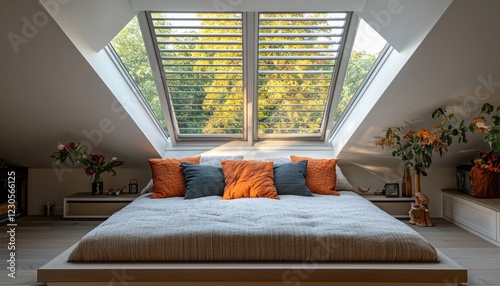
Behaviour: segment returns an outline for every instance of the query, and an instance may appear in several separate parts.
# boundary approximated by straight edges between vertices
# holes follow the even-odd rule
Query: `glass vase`
[[[103,194],[103,183],[102,181],[100,182],[92,182],[92,195],[98,195]]]

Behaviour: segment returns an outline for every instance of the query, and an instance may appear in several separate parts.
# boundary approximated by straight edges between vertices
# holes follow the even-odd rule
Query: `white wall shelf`
[[[64,198],[64,203],[63,218],[106,218],[110,216],[127,205],[141,194],[121,194],[117,196],[113,196],[108,194],[96,195],[89,193],[81,192],[83,193],[76,193]]]
[[[410,218],[408,213],[411,207],[411,202],[415,202],[413,197],[386,197],[382,195],[360,195],[370,201],[378,207],[389,214],[397,218]]]

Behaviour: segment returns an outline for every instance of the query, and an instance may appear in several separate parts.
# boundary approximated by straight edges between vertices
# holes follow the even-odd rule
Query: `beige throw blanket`
[[[352,192],[341,192],[340,196],[315,195],[314,197],[282,196],[280,200],[260,198],[225,200],[215,196],[189,200],[178,197],[165,199],[150,199],[150,194],[143,195],[104,222],[84,237],[70,256],[68,260],[74,262],[81,261],[151,261],[226,262],[230,261],[251,262],[295,262],[299,261],[322,262],[330,261],[341,262],[394,262],[437,261],[437,254],[434,248],[416,232],[403,223],[387,214],[365,199]]]

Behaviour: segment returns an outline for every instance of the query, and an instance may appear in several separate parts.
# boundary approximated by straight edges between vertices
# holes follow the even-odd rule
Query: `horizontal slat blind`
[[[241,13],[160,13],[150,12],[149,16],[150,26],[155,42],[155,47],[162,69],[174,124],[176,124],[179,137],[205,134],[243,136],[243,63],[242,38],[243,34],[242,17]]]
[[[258,76],[258,134],[304,134],[321,136],[324,131],[324,122],[328,103],[332,97],[335,66],[339,57],[345,32],[348,13],[288,13],[284,14],[268,13],[260,13],[259,17]]]

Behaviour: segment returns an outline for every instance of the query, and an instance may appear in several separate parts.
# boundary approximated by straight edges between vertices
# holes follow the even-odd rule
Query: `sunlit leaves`
[[[111,42],[111,44],[115,50],[137,86],[142,93],[146,101],[150,106],[154,114],[166,131],[166,125],[155,84],[153,78],[144,44],[140,30],[139,24],[135,16],[129,23]]]

